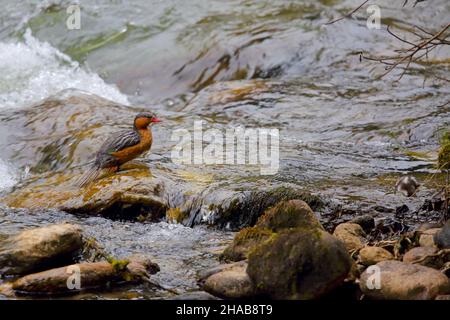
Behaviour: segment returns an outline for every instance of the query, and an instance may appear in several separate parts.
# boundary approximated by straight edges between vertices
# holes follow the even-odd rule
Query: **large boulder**
[[[14,236],[12,236],[0,241],[0,275],[8,275],[23,274],[53,266],[66,262],[71,262],[75,256],[79,253],[83,246],[81,229],[78,226],[69,224],[58,224],[44,227],[26,230]]]
[[[448,278],[443,273],[431,268],[416,264],[411,264],[398,261],[383,261],[370,268],[363,272],[360,279],[360,287],[362,291],[367,297],[372,299],[395,300],[427,300],[434,299],[437,295],[447,294],[450,290]]]
[[[288,201],[282,201],[272,208],[268,209],[257,221],[256,226],[269,229],[274,232],[278,232],[285,229],[294,228],[299,228],[312,229],[316,228],[324,230],[321,224],[307,203],[301,200],[292,200]]]
[[[135,167],[131,165],[126,165],[123,172],[103,177],[83,188],[76,187],[75,182],[81,174],[57,174],[47,177],[44,183],[32,183],[6,196],[3,200],[8,206],[18,208],[54,208],[72,213],[79,213],[93,215],[102,215],[110,217],[131,218],[142,215],[153,221],[164,217],[168,206],[164,198],[165,185],[163,181],[155,178],[147,167]]]
[[[360,225],[355,223],[342,223],[337,226],[334,231],[333,235],[337,238],[343,241],[348,251],[354,251],[364,247],[364,243],[366,242],[365,238],[366,234]]]
[[[321,224],[307,203],[301,200],[290,200],[280,202],[273,207],[268,209],[258,220],[255,226],[242,229],[236,235],[232,243],[226,248],[221,256],[223,260],[237,261],[242,260],[247,258],[249,253],[252,249],[268,240],[274,233],[287,229],[297,228],[316,229],[324,230]]]
[[[249,253],[253,248],[269,239],[273,233],[273,232],[265,228],[260,228],[256,226],[245,228],[238,232],[235,236],[232,243],[226,248],[220,256],[221,260],[230,261],[238,261],[242,260],[247,259]]]
[[[342,242],[319,228],[312,229],[290,229],[281,231],[249,253],[247,272],[259,293],[275,299],[315,299],[325,294],[340,285],[348,275],[352,264],[352,260]]]

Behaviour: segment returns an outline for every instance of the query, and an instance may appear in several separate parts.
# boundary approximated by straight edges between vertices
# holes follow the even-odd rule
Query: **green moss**
[[[285,229],[302,227],[303,228],[316,228],[323,229],[321,225],[310,208],[304,201],[298,200],[292,200],[288,201],[283,201],[265,212],[258,220],[256,226],[264,227],[276,232]]]
[[[247,258],[249,252],[255,247],[263,243],[273,235],[273,232],[265,228],[261,228],[254,226],[256,227],[247,227],[243,229],[236,234],[234,239],[232,243],[226,248],[220,257],[221,260],[230,261],[239,261],[243,260]]]
[[[127,270],[126,269],[127,267],[130,262],[129,260],[119,260],[110,256],[106,258],[108,259],[107,260],[112,266],[115,271],[115,272],[120,273]]]
[[[441,146],[438,155],[438,163],[439,169],[444,170],[449,170],[450,168],[450,131],[444,134],[441,139]]]

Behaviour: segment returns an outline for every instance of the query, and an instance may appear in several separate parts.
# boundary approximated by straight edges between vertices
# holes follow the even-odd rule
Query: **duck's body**
[[[90,170],[83,175],[78,184],[83,187],[98,178],[102,170],[106,169],[109,173],[117,172],[124,163],[134,159],[150,150],[153,140],[152,133],[150,128],[151,124],[160,121],[156,116],[150,113],[141,113],[136,116],[133,129],[120,131],[113,134],[104,142],[97,153],[94,165]]]
[[[419,183],[414,177],[410,176],[403,176],[398,179],[396,183],[396,190],[404,195],[404,196],[409,197],[415,194],[420,185]]]

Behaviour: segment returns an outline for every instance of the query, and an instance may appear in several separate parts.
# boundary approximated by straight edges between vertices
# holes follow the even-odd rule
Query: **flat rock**
[[[448,279],[443,273],[431,268],[416,264],[411,264],[394,260],[390,261],[383,261],[366,269],[361,276],[360,281],[360,287],[362,291],[367,297],[372,299],[393,300],[430,300],[435,299],[438,295],[447,294],[450,288]]]
[[[110,263],[106,261],[87,263],[81,263],[48,270],[41,272],[28,275],[18,279],[12,283],[12,288],[16,294],[37,295],[52,295],[72,293],[76,293],[82,291],[106,286],[110,284],[127,283],[132,283],[146,281],[150,278],[150,275],[159,271],[159,267],[154,263],[149,260],[136,259],[130,258],[129,260],[117,261]]]
[[[57,224],[23,231],[0,242],[0,274],[5,275],[11,275],[28,273],[34,271],[41,270],[46,267],[53,266],[69,261],[73,261],[73,257],[82,249],[83,244],[82,239],[82,235],[80,227],[70,224]]]

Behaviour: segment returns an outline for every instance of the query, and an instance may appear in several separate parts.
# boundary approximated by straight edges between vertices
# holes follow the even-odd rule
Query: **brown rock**
[[[363,272],[360,279],[360,287],[362,291],[367,297],[372,299],[395,300],[434,300],[436,296],[448,293],[450,288],[448,278],[440,272],[434,269],[419,265],[406,263],[392,260],[393,261],[384,261],[370,267]],[[379,287],[377,287],[377,279],[379,279]]]
[[[234,266],[213,274],[206,279],[202,289],[215,296],[226,299],[242,299],[251,297],[255,295],[255,290],[251,281],[246,271],[247,267],[247,263],[243,263],[239,264],[235,264]]]
[[[343,241],[348,251],[352,251],[357,250],[363,247],[365,242],[366,242],[365,238],[366,234],[360,225],[353,223],[342,223],[337,226],[333,234],[335,237]]]
[[[53,269],[25,276],[14,281],[11,288],[17,293],[30,295],[45,294],[49,295],[67,293],[76,293],[80,291],[105,286],[111,283],[136,282],[149,280],[150,275],[159,271],[159,267],[150,261],[138,259],[136,260],[127,260],[115,261],[112,263],[105,261],[90,263],[81,263]]]
[[[34,229],[26,230],[14,236],[8,238],[0,242],[0,274],[6,275],[21,274],[43,269],[44,267],[53,266],[64,261],[71,262],[73,257],[83,247],[81,230],[78,226],[70,224],[58,224]]]
[[[442,267],[444,263],[442,256],[437,254],[439,250],[435,247],[428,246],[424,247],[416,247],[412,249],[405,253],[403,257],[403,262],[411,263],[415,263],[426,266],[438,269]]]
[[[380,247],[371,246],[373,247],[366,246],[359,251],[359,263],[364,264],[362,265],[369,266],[375,264],[382,261],[389,260],[394,260],[394,256],[388,251]]]
[[[276,234],[269,240],[252,250],[249,255],[247,271],[258,292],[274,299],[314,299],[320,297],[341,284],[349,273],[352,261],[343,243],[323,230],[317,228],[313,229],[288,229]]]
[[[433,238],[435,234],[441,230],[441,228],[432,228],[427,230],[426,230],[420,235],[419,242],[420,246],[424,247],[429,246],[433,247],[435,244]]]

